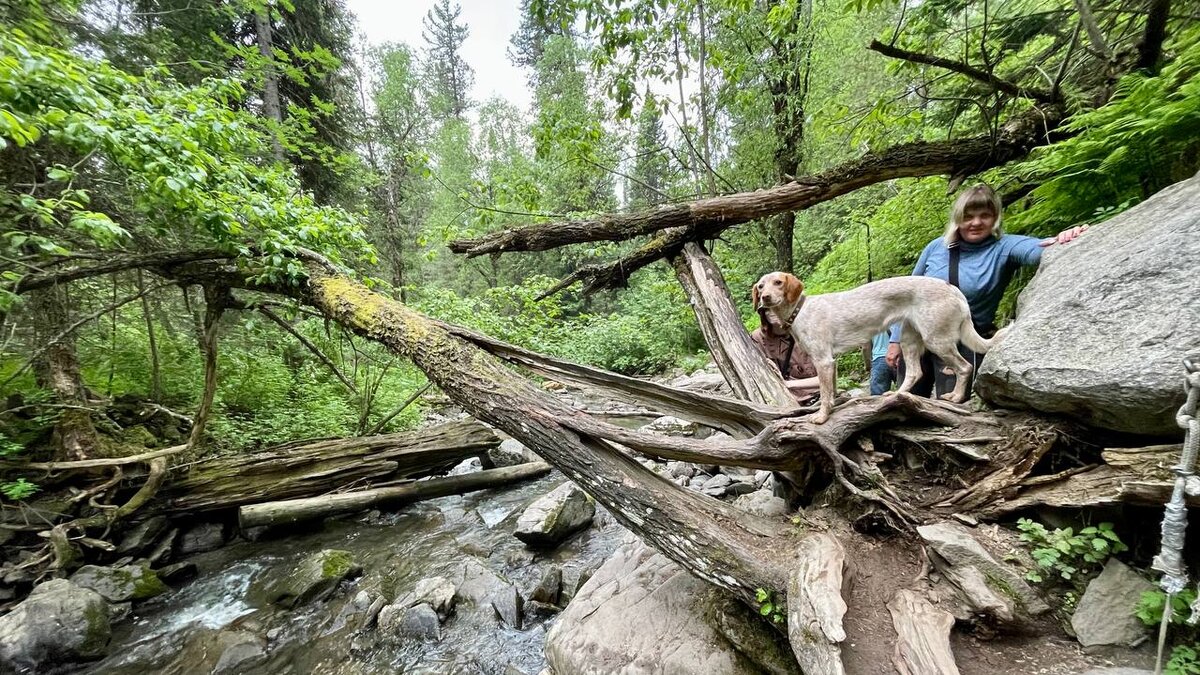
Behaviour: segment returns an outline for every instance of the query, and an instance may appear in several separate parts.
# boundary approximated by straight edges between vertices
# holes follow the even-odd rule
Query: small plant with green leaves
[[[24,478],[20,478],[15,481],[11,481],[0,483],[0,491],[9,501],[19,501],[25,499],[39,491],[40,487],[34,483],[28,481]]]
[[[786,621],[786,610],[785,606],[781,605],[778,595],[775,591],[771,591],[761,588],[757,588],[755,596],[756,600],[759,604],[759,614],[776,624],[784,624]]]
[[[1172,650],[1163,671],[1167,675],[1200,675],[1200,653],[1197,644],[1198,632],[1196,627],[1185,622],[1190,617],[1190,605],[1196,600],[1197,594],[1193,588],[1187,588],[1171,597],[1171,611],[1168,620],[1173,627],[1173,639],[1178,643]],[[1157,589],[1143,593],[1134,611],[1135,616],[1148,627],[1157,628],[1162,620],[1167,597],[1164,591]]]
[[[1164,675],[1200,675],[1200,654],[1197,650],[1197,645],[1180,645],[1173,648],[1169,658],[1163,669]]]
[[[1028,572],[1025,577],[1032,582],[1042,582],[1052,578],[1074,583],[1078,581],[1080,575],[1089,573],[1104,563],[1112,555],[1128,549],[1115,532],[1112,523],[1106,522],[1082,528],[1077,534],[1073,528],[1057,528],[1050,530],[1041,524],[1026,518],[1017,520],[1021,541],[1030,546],[1030,553],[1038,567]]]

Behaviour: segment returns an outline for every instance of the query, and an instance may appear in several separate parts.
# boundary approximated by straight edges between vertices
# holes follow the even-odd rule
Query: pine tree
[[[637,119],[637,129],[634,147],[633,167],[626,188],[627,201],[630,208],[644,208],[664,201],[670,167],[667,155],[667,137],[662,123],[661,112],[652,96],[647,96]]]
[[[470,106],[469,91],[474,79],[474,70],[462,59],[461,48],[469,34],[469,27],[459,22],[462,7],[457,4],[451,7],[449,0],[440,0],[428,13],[424,19],[423,38],[427,45],[427,74],[431,81],[435,92],[433,104],[434,111],[442,117],[452,117],[461,119]]]

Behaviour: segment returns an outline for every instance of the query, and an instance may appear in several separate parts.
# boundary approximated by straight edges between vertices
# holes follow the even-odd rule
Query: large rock
[[[133,526],[123,537],[117,548],[118,555],[136,555],[152,546],[157,538],[168,529],[169,524],[165,516],[155,516]]]
[[[1131,645],[1147,635],[1149,630],[1133,613],[1143,593],[1154,589],[1154,585],[1136,572],[1115,559],[1110,559],[1101,573],[1089,583],[1071,619],[1071,624],[1081,644],[1087,647],[1101,645]]]
[[[178,548],[178,553],[182,555],[211,551],[221,547],[226,542],[225,529],[221,523],[210,523],[200,524],[185,531],[179,539]]]
[[[573,483],[568,481],[537,500],[528,507],[518,520],[514,535],[529,546],[542,547],[554,546],[571,534],[590,525],[595,514],[595,505],[588,495]]]
[[[431,577],[420,580],[411,591],[401,596],[389,606],[401,610],[405,610],[420,604],[426,604],[433,608],[441,619],[445,620],[453,610],[456,592],[455,586],[447,579],[443,577]],[[384,611],[389,609],[385,606]]]
[[[110,602],[117,603],[150,598],[170,590],[146,564],[117,567],[107,567],[88,565],[81,568],[72,576],[71,581],[78,586],[97,592]]]
[[[510,438],[501,442],[498,447],[488,450],[487,455],[494,467],[504,467],[518,465],[534,461],[541,461],[536,454],[529,450],[519,441]]]
[[[1050,609],[1017,571],[998,561],[975,539],[970,529],[956,523],[941,522],[930,525],[918,527],[917,531],[933,551],[932,559],[935,565],[955,587],[960,598],[971,612],[989,617],[998,623],[1021,626],[1030,624],[1032,618]]]
[[[546,636],[545,655],[554,673],[608,673],[678,675],[701,673],[709,675],[761,672],[760,668],[735,648],[712,623],[712,590],[665,557],[635,540],[622,545],[578,592]],[[758,622],[757,630],[770,633],[771,629]]]
[[[1035,277],[1022,294],[1014,327],[983,361],[975,388],[992,403],[1071,415],[1097,427],[1142,434],[1180,435],[1173,416],[1183,401],[1181,358],[1200,349],[1200,262],[1200,177],[1194,177],[1165,189],[1139,205],[1089,231],[1068,245],[1049,247]]]
[[[453,601],[456,603],[458,616],[486,623],[491,623],[497,620],[519,630],[522,625],[523,598],[514,586],[507,580],[492,571],[475,558],[467,558],[450,581],[455,588]]]
[[[789,511],[787,503],[783,498],[775,496],[769,490],[761,489],[738,497],[733,503],[735,507],[753,514],[766,517],[785,516]]]
[[[333,593],[339,583],[344,579],[358,575],[363,569],[353,561],[350,552],[326,549],[307,556],[288,572],[280,575],[276,569],[270,571],[254,582],[250,595],[258,600],[286,607],[298,606],[326,598]]]
[[[35,587],[28,597],[7,614],[0,617],[0,672],[24,670],[38,672],[47,664],[94,659],[103,655],[111,637],[110,607],[100,594],[62,579],[54,579]]]
[[[390,611],[395,609],[394,605],[383,608],[378,617],[378,626],[380,631],[387,636],[405,639],[429,640],[438,641],[441,635],[439,614],[430,605],[422,603],[402,610]]]

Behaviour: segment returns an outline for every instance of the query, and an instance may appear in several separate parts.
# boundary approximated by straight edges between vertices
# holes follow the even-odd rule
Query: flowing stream
[[[77,668],[71,672],[110,675],[211,672],[221,655],[230,651],[229,635],[256,635],[266,647],[266,656],[224,672],[265,674],[486,673],[534,675],[545,666],[542,650],[546,632],[554,618],[527,614],[521,631],[500,624],[482,625],[452,617],[442,626],[442,638],[435,642],[385,640],[376,629],[358,633],[344,626],[339,614],[359,591],[393,600],[427,576],[448,576],[471,555],[508,580],[526,596],[549,566],[596,568],[615,547],[625,531],[599,507],[594,524],[550,552],[532,552],[513,536],[514,524],[526,505],[566,480],[557,471],[545,478],[508,488],[431,500],[388,513],[374,513],[305,526],[299,533],[254,542],[242,541],[190,558],[199,568],[198,578],[167,594],[134,607],[132,615],[116,626],[107,659]],[[346,549],[364,569],[362,577],[343,584],[332,598],[289,610],[262,605],[253,599],[252,580],[274,568],[291,569],[303,556],[324,549]]]

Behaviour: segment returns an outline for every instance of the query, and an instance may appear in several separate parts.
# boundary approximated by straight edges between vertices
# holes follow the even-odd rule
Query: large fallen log
[[[373,482],[420,476],[448,469],[463,459],[485,453],[501,442],[493,431],[475,420],[450,423],[410,432],[356,438],[297,441],[254,453],[211,458],[183,468],[164,485],[157,498],[144,509],[146,513],[180,514],[232,509],[248,504],[316,496],[354,485],[367,486]]]
[[[543,462],[533,462],[524,464],[453,476],[411,482],[401,485],[299,499],[252,504],[240,507],[238,512],[239,526],[243,529],[260,526],[273,526],[296,523],[350,513],[378,506],[403,504],[450,495],[486,489],[545,475],[551,471],[550,465]]]
[[[451,251],[472,256],[513,251],[538,251],[577,243],[624,240],[669,229],[688,234],[675,248],[661,251],[655,258],[675,255],[686,241],[709,238],[732,226],[787,211],[801,210],[869,185],[897,178],[940,175],[961,176],[976,173],[1026,155],[1031,148],[1051,142],[1050,131],[1057,127],[1065,115],[1061,107],[1050,105],[1017,117],[997,133],[945,141],[917,142],[895,146],[879,153],[869,153],[811,176],[798,178],[785,184],[750,192],[708,198],[688,203],[662,206],[638,212],[607,214],[585,219],[532,225],[450,242]]]

